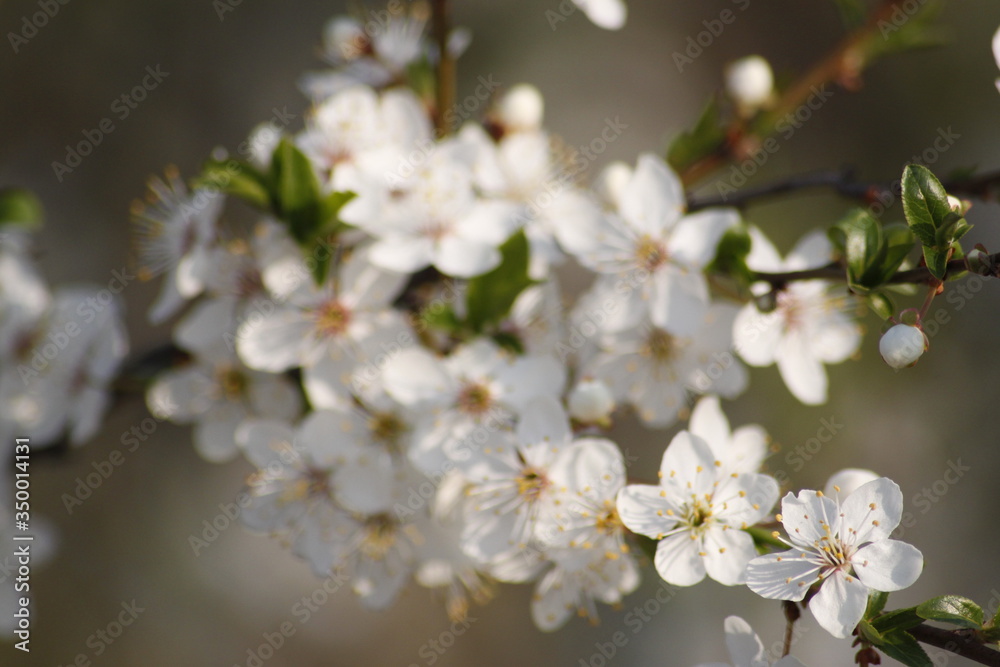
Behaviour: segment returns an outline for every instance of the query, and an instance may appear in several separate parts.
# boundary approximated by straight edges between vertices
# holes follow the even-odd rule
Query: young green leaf
[[[43,208],[38,198],[30,191],[18,188],[7,188],[0,191],[0,226],[15,226],[27,230],[35,229],[41,226],[43,219]]]
[[[695,127],[691,130],[681,134],[672,141],[668,150],[667,159],[671,167],[679,172],[705,157],[725,140],[725,130],[722,124],[719,112],[718,101],[713,97],[704,108]]]
[[[268,180],[266,175],[248,163],[234,160],[210,160],[202,167],[202,173],[193,180],[192,187],[217,190],[235,196],[262,210],[271,210],[271,197]]]
[[[889,596],[889,592],[872,591],[869,595],[868,602],[864,617],[869,620],[881,613],[885,606]]]
[[[745,225],[739,225],[730,228],[724,233],[718,244],[715,257],[705,269],[711,273],[718,273],[732,277],[743,287],[748,287],[752,281],[752,273],[746,263],[746,259],[751,249],[751,238]]]
[[[973,601],[960,596],[947,595],[931,599],[917,606],[916,613],[924,619],[944,622],[963,627],[980,629],[983,623],[983,609]]]
[[[872,292],[866,296],[866,302],[870,309],[883,320],[887,320],[893,316],[895,312],[894,305],[890,298],[882,292]]]
[[[273,153],[269,177],[271,184],[272,206],[280,218],[288,223],[292,236],[301,243],[309,242],[318,233],[321,222],[320,217],[320,190],[317,178],[309,159],[287,138],[283,138]]]
[[[898,629],[907,630],[921,623],[925,620],[916,613],[916,607],[909,607],[888,612],[879,616],[872,621],[872,625],[880,632],[885,633]]]
[[[933,663],[921,645],[908,633],[900,629],[896,629],[882,634],[883,641],[876,647],[888,656],[910,667],[933,667]]]
[[[934,234],[952,211],[944,187],[928,168],[911,163],[904,170],[902,181],[902,198],[906,220],[916,236],[926,245],[935,245]]]
[[[527,239],[522,229],[508,239],[500,248],[502,256],[501,264],[491,271],[487,273],[469,280],[466,298],[467,310],[467,323],[474,332],[482,332],[486,326],[496,324],[507,315],[517,296],[534,282],[528,275],[529,248]]]

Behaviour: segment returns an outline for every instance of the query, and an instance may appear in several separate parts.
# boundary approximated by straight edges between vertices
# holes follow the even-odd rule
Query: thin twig
[[[869,41],[879,34],[879,23],[888,18],[896,8],[896,0],[883,0],[863,25],[846,35],[834,49],[793,84],[786,89],[768,116],[768,120],[758,126],[774,128],[782,117],[794,111],[812,95],[814,90],[828,83],[835,83],[855,89],[859,84],[860,73],[872,58],[868,50]],[[704,158],[688,166],[681,174],[682,181],[687,185],[697,182],[739,155],[739,147],[760,141],[773,133],[774,129],[766,134],[758,132],[749,136],[731,133],[712,151]]]
[[[761,281],[769,283],[776,289],[780,289],[791,282],[818,279],[834,281],[846,281],[846,270],[839,262],[833,262],[825,266],[811,269],[783,272],[754,272],[752,276],[755,281]],[[917,268],[897,272],[886,283],[891,284],[937,284],[938,280],[925,265]],[[969,270],[968,264],[965,258],[952,259],[946,264],[945,279],[950,275]],[[989,264],[1000,263],[1000,252],[989,256]]]

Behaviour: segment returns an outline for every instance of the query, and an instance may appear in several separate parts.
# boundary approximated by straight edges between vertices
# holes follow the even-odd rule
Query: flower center
[[[605,500],[603,511],[598,515],[595,524],[597,531],[603,535],[610,536],[620,533],[625,528],[619,516],[615,506],[611,501]]]
[[[316,328],[324,336],[334,337],[342,335],[346,332],[351,319],[351,311],[337,301],[330,301],[320,306],[316,311]]]
[[[481,384],[469,383],[460,391],[458,399],[458,409],[463,412],[472,415],[481,415],[487,411],[491,406],[493,401],[489,388]]]
[[[382,560],[389,552],[396,543],[398,524],[392,517],[384,513],[371,516],[366,520],[361,546],[362,553],[367,557],[374,560]]]
[[[550,483],[544,473],[530,466],[526,466],[522,470],[520,475],[517,479],[518,494],[527,500],[532,501],[538,499]]]
[[[216,380],[222,392],[224,398],[232,400],[240,398],[245,395],[248,386],[248,382],[245,374],[235,367],[228,366],[224,366],[216,369]]]
[[[668,257],[666,249],[663,243],[652,239],[649,235],[645,235],[640,238],[636,244],[634,254],[635,260],[638,266],[652,272],[667,261]]]
[[[694,533],[701,533],[712,521],[712,505],[706,500],[694,498],[691,503],[686,506],[686,512],[684,520]]]
[[[406,430],[406,424],[393,413],[384,412],[382,413],[373,413],[368,420],[368,426],[371,432],[373,440],[391,447],[395,447],[398,443],[399,439]]]
[[[646,342],[646,353],[658,362],[662,362],[669,361],[674,355],[677,349],[676,341],[672,335],[660,329],[652,329]]]

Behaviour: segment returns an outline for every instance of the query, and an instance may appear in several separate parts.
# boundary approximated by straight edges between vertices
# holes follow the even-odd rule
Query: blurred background
[[[120,437],[149,416],[140,395],[115,406],[98,437],[82,448],[34,462],[34,517],[47,517],[57,527],[60,549],[52,562],[33,571],[35,614],[30,656],[0,644],[0,664],[69,665],[81,654],[95,665],[269,665],[601,665],[613,647],[612,665],[681,665],[726,660],[721,622],[733,612],[747,618],[769,646],[781,639],[783,620],[778,605],[710,581],[657,601],[658,577],[647,566],[644,585],[617,612],[604,607],[598,628],[577,620],[552,635],[535,630],[529,616],[530,586],[504,585],[491,605],[473,609],[471,626],[442,654],[429,643],[452,644],[443,601],[414,586],[388,613],[369,613],[345,590],[332,595],[304,622],[293,610],[322,584],[278,544],[233,524],[196,555],[190,544],[238,493],[250,466],[241,462],[214,467],[195,456],[188,428],[161,423],[71,515],[60,498],[123,444]],[[48,221],[39,238],[39,265],[51,285],[81,280],[104,286],[128,260],[128,204],[144,193],[146,178],[172,163],[190,177],[214,147],[236,148],[253,126],[287,107],[297,131],[308,104],[295,85],[301,72],[322,67],[318,54],[323,23],[346,8],[340,1],[171,0],[68,2],[15,53],[9,40],[39,8],[39,0],[2,0],[0,9],[0,184],[30,188],[45,202]],[[901,536],[925,553],[926,570],[915,586],[890,598],[897,608],[943,593],[963,594],[995,609],[1000,600],[1000,484],[1000,423],[995,378],[1000,377],[1000,285],[985,284],[967,299],[934,303],[949,320],[933,333],[931,351],[916,367],[896,375],[877,358],[877,320],[871,316],[860,359],[831,368],[831,397],[826,406],[807,408],[792,399],[773,368],[753,369],[750,392],[724,406],[733,425],[760,422],[783,448],[770,459],[770,471],[787,473],[792,488],[818,488],[840,467],[868,467],[899,482],[914,520]],[[611,117],[629,125],[594,166],[664,150],[669,137],[692,124],[728,61],[756,52],[769,58],[779,78],[791,78],[835,44],[843,30],[832,1],[630,2],[628,25],[619,33],[600,31],[578,12],[551,26],[559,0],[455,1],[455,21],[472,29],[474,41],[460,64],[460,90],[471,91],[478,76],[491,74],[504,85],[531,81],[547,96],[546,125],[572,145],[588,143]],[[949,39],[943,47],[891,57],[868,70],[859,93],[836,92],[748,182],[755,185],[796,172],[853,165],[865,179],[894,181],[910,157],[932,147],[941,130],[958,136],[931,167],[942,175],[959,168],[1000,169],[1000,102],[990,41],[1000,21],[1000,5],[993,0],[948,2],[940,18]],[[836,220],[849,203],[815,191],[750,208],[746,215],[787,251],[801,234]],[[134,356],[169,341],[169,327],[151,328],[144,316],[159,286],[132,282],[123,293]],[[794,651],[808,664],[852,664],[849,642],[835,641],[806,616]],[[673,431],[651,433],[624,422],[612,434],[619,444],[642,456],[638,476],[651,476]],[[58,180],[51,166],[107,116],[115,127],[80,165]],[[737,19],[680,73],[672,57],[727,8]],[[1000,249],[1000,206],[976,202],[971,239]],[[167,74],[123,120],[111,108],[115,100],[141,82],[149,66]],[[132,600],[143,612],[110,644],[96,638]],[[266,636],[290,620],[296,632],[260,664],[252,660]],[[829,443],[799,459],[792,454],[815,437],[824,420],[842,425]],[[636,626],[634,608],[643,606],[648,619]],[[956,483],[945,482],[947,470],[962,470]],[[611,638],[621,630],[627,642],[615,648]],[[903,219],[898,205],[885,218]]]

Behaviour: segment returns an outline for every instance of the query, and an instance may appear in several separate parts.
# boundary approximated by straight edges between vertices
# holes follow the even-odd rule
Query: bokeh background
[[[237,494],[250,467],[241,462],[212,467],[194,455],[189,428],[163,424],[71,515],[60,498],[116,448],[122,435],[149,415],[139,395],[115,406],[98,437],[82,448],[34,462],[34,516],[50,518],[60,535],[58,555],[32,576],[36,615],[30,656],[0,643],[0,665],[69,665],[81,653],[96,666],[248,665],[248,654],[288,620],[297,630],[264,664],[270,667],[337,665],[601,665],[600,644],[622,630],[627,638],[609,665],[684,665],[725,659],[721,621],[731,612],[745,616],[769,644],[781,640],[780,609],[747,591],[707,582],[654,605],[658,579],[652,569],[619,613],[606,608],[596,629],[578,620],[553,635],[537,632],[528,615],[530,587],[505,585],[490,606],[472,609],[473,624],[443,655],[427,648],[451,628],[439,598],[412,587],[388,613],[365,612],[347,590],[336,593],[303,624],[292,607],[321,583],[277,544],[232,525],[196,557],[189,543]],[[40,8],[37,0],[2,0],[0,18],[0,184],[32,188],[46,204],[47,224],[38,242],[40,267],[51,284],[85,280],[103,286],[128,259],[128,204],[143,193],[146,178],[173,163],[190,176],[214,147],[236,147],[276,106],[301,116],[308,106],[295,84],[302,71],[319,68],[318,49],[323,22],[346,8],[340,1],[251,2],[198,0],[68,1],[15,55],[7,37]],[[1000,603],[998,402],[1000,285],[987,284],[969,300],[934,304],[950,318],[932,337],[932,351],[914,368],[896,375],[878,360],[876,330],[868,333],[859,359],[832,368],[829,404],[809,409],[794,402],[773,368],[753,370],[750,392],[724,406],[734,425],[761,422],[782,447],[769,466],[788,475],[794,488],[821,486],[833,471],[848,466],[871,468],[899,482],[915,522],[902,536],[925,553],[926,571],[915,586],[890,598],[899,607],[947,592]],[[770,1],[631,2],[629,22],[621,33],[601,32],[577,12],[552,27],[545,12],[559,10],[558,0],[469,1],[454,3],[457,22],[473,30],[473,44],[459,67],[464,91],[470,91],[478,75],[491,74],[504,85],[532,81],[547,97],[547,125],[572,145],[587,143],[616,115],[629,127],[594,165],[663,150],[669,137],[692,123],[728,61],[754,52],[768,57],[780,77],[791,77],[831,47],[843,32],[833,2]],[[910,157],[931,146],[942,128],[960,136],[932,167],[941,174],[959,168],[1000,169],[1000,99],[989,41],[1000,22],[1000,5],[992,0],[948,2],[940,18],[949,40],[940,48],[895,56],[871,68],[859,93],[836,92],[750,180],[751,185],[805,170],[854,165],[863,177],[892,182]],[[777,203],[757,204],[746,213],[786,251],[805,231],[834,222],[849,204],[827,193],[804,193]],[[158,287],[134,282],[123,292],[134,356],[168,341],[168,328],[148,326],[144,315]],[[852,664],[849,643],[833,640],[807,616],[795,652],[811,665]],[[620,444],[643,457],[638,474],[653,473],[672,431],[649,433],[626,421],[613,434]],[[58,181],[50,165],[107,116],[116,127],[75,171]],[[680,73],[672,56],[727,8],[738,18]],[[124,121],[112,115],[111,104],[157,65],[169,75]],[[1000,248],[1000,206],[978,202],[971,215],[973,239]],[[116,619],[125,601],[145,609],[126,631],[98,655],[92,635]],[[843,425],[834,438],[800,466],[787,457],[817,434],[824,418]],[[625,614],[643,605],[657,612],[635,633]],[[969,468],[954,485],[940,481],[955,462]],[[936,501],[917,500],[926,487]]]

